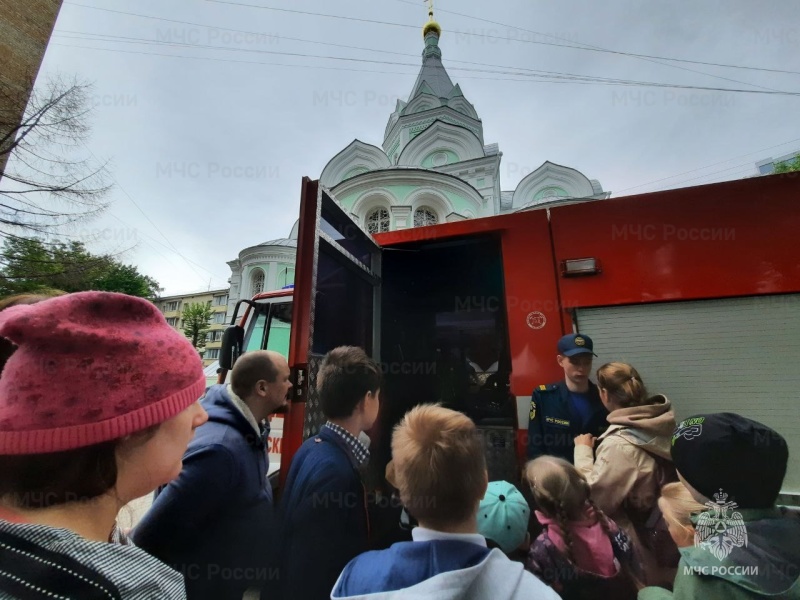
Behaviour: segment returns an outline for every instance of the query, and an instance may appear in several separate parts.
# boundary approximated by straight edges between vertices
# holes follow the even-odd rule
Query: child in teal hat
[[[489,483],[486,493],[480,504],[478,515],[478,532],[485,537],[490,546],[493,544],[511,558],[516,558],[517,553],[522,555],[518,558],[523,560],[530,544],[530,537],[528,533],[528,526],[531,512],[528,504],[522,493],[511,483],[504,481],[494,481]]]

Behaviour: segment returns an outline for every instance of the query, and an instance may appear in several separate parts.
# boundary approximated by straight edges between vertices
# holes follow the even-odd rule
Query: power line
[[[655,57],[648,55],[631,53],[613,50],[579,42],[582,46],[577,46],[570,44],[559,44],[530,40],[516,40],[521,42],[571,48],[580,50],[609,53],[617,55],[627,56],[655,64],[703,75],[722,80],[751,86],[766,90],[777,91],[773,88],[718,75],[678,65],[666,63],[661,61],[679,60],[663,57]],[[442,10],[445,12],[480,21],[503,26],[556,39],[564,39],[534,31],[486,19],[452,11]],[[397,0],[409,4],[409,0]],[[499,36],[485,36],[501,39]],[[716,66],[732,66],[720,64]],[[680,62],[694,62],[692,61],[684,61]],[[790,72],[796,74],[800,73]]]
[[[577,42],[581,46],[570,44],[559,44],[529,40],[508,39],[508,41],[516,41],[582,50],[608,53],[639,58],[645,58],[711,66],[787,74],[800,75],[800,71],[783,70],[764,67],[758,67],[708,62],[619,51],[590,45],[581,42]],[[83,8],[180,24],[189,25],[252,35],[263,36],[263,32],[257,32],[214,25],[210,25],[174,19],[87,5],[75,2],[68,2],[64,4]],[[281,33],[280,38],[286,40],[325,45],[336,47],[415,57],[419,55],[387,50],[305,39],[287,36]],[[457,12],[437,8],[438,11],[503,26],[530,33],[559,40],[564,39],[552,35],[501,23]],[[448,62],[456,62],[488,66],[499,66],[483,63],[448,59]],[[396,1],[417,6],[417,3],[409,0],[398,0]],[[483,37],[483,34],[455,31],[463,34]],[[416,25],[394,24],[400,26],[417,29]],[[330,16],[317,13],[310,13],[299,11],[303,14],[309,14],[317,16]],[[368,21],[372,23],[392,24],[378,21]],[[339,17],[345,19],[354,19],[350,17]]]
[[[793,71],[762,67],[758,67],[701,61],[621,51],[591,45],[579,42],[580,46],[569,44],[557,44],[538,41],[518,40],[520,41],[604,53],[641,58],[679,62],[709,66],[776,73],[800,75],[800,71]],[[445,9],[437,8],[437,12],[450,14],[522,31],[545,37],[561,40],[565,38],[519,27],[519,26],[506,24],[479,17]],[[407,0],[395,0],[402,3],[417,6],[418,3]]]
[[[554,72],[536,73],[523,73],[512,71],[502,71],[461,67],[452,67],[451,70],[505,75],[512,75],[518,77],[565,80],[598,84],[682,89],[775,95],[800,96],[800,92],[723,88],[644,81],[607,78],[574,74],[559,74]],[[59,33],[56,37],[89,41],[102,41],[112,43],[130,43],[173,46],[261,54],[288,56],[295,57],[397,66],[419,66],[416,64],[391,61],[321,55],[246,48],[239,48],[179,42],[171,42],[84,32],[68,32],[82,35],[96,36],[93,38],[65,36]],[[89,49],[112,50],[105,48],[93,48]],[[240,62],[253,62],[251,61],[236,61]]]
[[[664,189],[674,189],[678,187],[682,187],[686,183],[710,177],[731,171],[737,169],[741,169],[752,164],[748,162],[746,163],[740,164],[720,170],[683,180],[669,185],[669,187],[653,190],[654,191],[660,191]],[[730,180],[731,175],[726,175],[722,180]],[[711,182],[700,182],[703,183],[713,183]]]
[[[111,174],[110,176],[117,186],[130,201],[144,217],[165,240],[175,253],[182,258],[194,273],[205,281],[205,277],[200,275],[200,274],[194,267],[191,261],[184,256],[172,243],[169,239],[151,219],[133,198]],[[88,146],[85,143],[84,146],[94,159],[98,160],[97,158]],[[215,275],[204,268],[202,269],[213,276]]]
[[[265,10],[304,15],[375,24],[417,29],[419,26],[354,17],[350,17],[290,9],[265,6],[227,0],[204,0],[205,2]],[[699,71],[676,65],[666,65],[668,66],[720,79],[771,91],[779,91],[772,88]],[[532,40],[512,40],[527,43],[564,46],[562,45]],[[491,39],[508,39],[486,34],[473,34],[466,31],[466,35],[476,35]],[[492,21],[466,15],[462,15],[492,23],[503,25]],[[588,49],[581,46],[572,46],[576,49]],[[658,62],[647,58],[640,58],[652,62]],[[504,25],[511,28],[515,26]],[[596,50],[596,47],[589,47]],[[623,54],[615,51],[614,53]]]
[[[708,165],[666,177],[646,183],[626,188],[617,193],[621,193],[640,188],[645,187],[678,177],[700,171],[735,160],[756,154],[761,154],[770,150],[786,145],[800,142],[800,138],[797,138],[759,150],[747,153]],[[743,167],[749,165],[749,162],[733,168]],[[715,173],[703,175],[709,176]]]
[[[50,45],[65,47],[131,54],[150,56],[157,56],[175,58],[181,58],[205,61],[272,66],[276,66],[294,68],[306,68],[341,71],[399,75],[412,74],[406,73],[388,72],[384,70],[347,69],[348,68],[327,67],[316,65],[303,65],[255,61],[250,61],[199,56],[192,56],[151,52],[146,52],[113,48],[101,48],[93,46],[89,46],[59,43],[54,42]]]
[[[150,45],[154,44],[159,45],[196,48],[260,54],[269,54],[294,57],[369,63],[397,66],[418,67],[418,63],[406,63],[357,58],[254,49],[212,45],[187,42],[164,41],[96,33],[62,30],[56,37],[89,41],[105,41],[113,43],[133,43]],[[450,67],[454,71],[462,71],[522,76],[527,77],[553,77],[559,79],[572,79],[591,82],[605,82],[625,84],[637,84],[641,82],[611,78],[547,71],[539,71],[532,74],[509,71],[500,71],[485,69],[475,69],[460,67]],[[661,84],[657,82],[643,82],[647,84],[671,86],[673,84]],[[77,36],[62,35],[65,33],[77,34]],[[95,36],[89,38],[79,36]],[[503,67],[514,69],[516,67]]]
[[[77,3],[69,3],[70,5],[124,15],[167,22],[232,32],[261,37],[266,35],[262,32],[224,27],[148,15],[85,5]],[[281,34],[280,39],[335,47],[340,48],[404,56],[418,59],[419,54],[406,53],[375,48],[334,43],[287,36]],[[454,59],[448,59],[448,63],[456,63],[518,70],[527,72],[548,73],[566,75],[565,73],[533,69],[528,68]],[[156,42],[171,43],[164,40],[156,40]],[[104,35],[102,34],[85,33],[89,35]]]
[[[347,20],[352,20],[390,25],[416,29],[417,26],[334,15],[287,9],[232,2],[224,2],[220,0],[204,0],[209,2],[213,2],[292,13],[317,16]],[[89,6],[77,3],[69,3],[75,6],[145,18],[190,25],[244,33],[251,35],[263,35],[263,33],[230,28],[212,26],[173,19],[164,18],[141,14]],[[408,56],[417,56],[412,54],[394,52],[385,50],[310,40],[285,36],[280,36],[284,39],[306,43],[312,43],[359,50]],[[518,70],[536,73],[548,73],[556,75],[563,75],[569,77],[591,77],[548,71],[537,70],[520,67],[511,67],[507,66],[456,60],[452,59],[448,62],[453,62]],[[576,46],[543,42],[538,42],[531,40],[513,40],[527,42],[568,47],[576,49],[590,49],[600,51],[606,51],[616,54],[639,57],[650,62],[655,62],[646,58],[649,55],[638,55],[617,51],[613,51],[584,44],[587,48]],[[701,74],[774,92],[781,92],[783,91],[754,84],[681,67],[676,67],[687,71]],[[545,35],[537,32],[484,19],[450,11],[444,11],[461,16],[517,29],[539,35]],[[726,88],[710,88],[715,91],[722,91]],[[397,0],[410,4],[409,0]],[[474,34],[468,33],[468,35],[484,35],[482,34]],[[499,36],[486,36],[499,38]],[[453,71],[458,67],[452,67]],[[665,65],[674,67],[676,65]]]

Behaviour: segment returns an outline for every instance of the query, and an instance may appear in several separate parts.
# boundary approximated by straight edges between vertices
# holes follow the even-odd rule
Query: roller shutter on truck
[[[779,432],[788,440],[790,456],[783,493],[800,495],[800,294],[782,295],[580,309],[576,311],[577,329],[593,338],[596,352],[595,368],[609,361],[627,361],[637,368],[651,393],[663,393],[672,401],[678,421],[693,414],[713,412],[735,412],[766,424]]]

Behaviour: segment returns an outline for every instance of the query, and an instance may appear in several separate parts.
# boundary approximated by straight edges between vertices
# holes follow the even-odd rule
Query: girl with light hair
[[[622,528],[631,540],[634,551],[637,579],[644,585],[670,585],[674,579],[679,557],[677,550],[658,511],[657,502],[661,487],[666,483],[678,480],[670,455],[671,436],[676,426],[674,414],[670,401],[663,395],[650,396],[637,370],[628,363],[615,362],[603,365],[597,372],[597,381],[601,400],[609,412],[607,419],[611,426],[597,440],[589,435],[575,437],[574,465],[586,477],[597,505]]]

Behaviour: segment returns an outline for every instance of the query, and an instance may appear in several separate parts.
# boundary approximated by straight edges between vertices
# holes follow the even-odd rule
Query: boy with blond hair
[[[349,599],[368,598],[375,600],[404,597],[441,600],[460,598],[495,600],[514,599],[556,599],[558,595],[517,563],[511,561],[498,549],[488,550],[485,538],[478,533],[479,505],[487,489],[488,481],[482,441],[474,423],[461,413],[434,405],[421,405],[410,410],[395,429],[392,441],[392,462],[387,470],[387,477],[398,490],[405,508],[420,524],[412,532],[413,541],[396,543],[387,550],[368,552],[353,559],[345,568],[334,587],[331,599]]]

